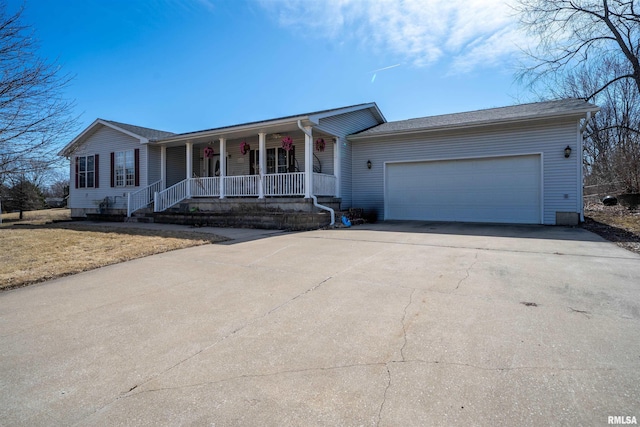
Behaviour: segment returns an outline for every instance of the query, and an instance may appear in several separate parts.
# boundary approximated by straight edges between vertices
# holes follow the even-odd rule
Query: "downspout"
[[[313,193],[313,188],[310,188],[309,191],[310,196],[313,201],[314,206],[318,208],[329,212],[331,216],[330,226],[333,226],[335,223],[335,212],[332,208],[322,205],[318,203],[317,198]],[[297,124],[299,128],[304,134],[308,136],[311,141],[313,135],[305,129],[302,125],[300,120],[298,119]],[[310,173],[313,173],[313,170],[311,170]],[[309,155],[306,152],[305,155]]]

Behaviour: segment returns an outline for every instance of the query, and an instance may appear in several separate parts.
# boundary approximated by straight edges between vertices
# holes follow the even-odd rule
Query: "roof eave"
[[[383,137],[391,135],[408,135],[422,133],[428,133],[440,131],[445,131],[465,129],[522,122],[530,122],[553,118],[574,117],[579,118],[589,112],[593,113],[599,111],[599,106],[578,111],[573,110],[565,113],[556,113],[544,114],[523,118],[513,118],[498,120],[491,120],[476,122],[456,124],[457,125],[447,125],[424,128],[405,130],[399,130],[362,135],[356,134],[347,136],[347,140],[359,140]]]
[[[299,120],[304,125],[309,125],[313,126],[319,124],[307,116],[303,116],[289,117],[290,118],[271,121],[267,121],[242,125],[232,126],[180,134],[156,140],[155,143],[162,144],[169,143],[198,138],[217,137],[223,137],[228,138],[230,134],[246,132],[252,130],[258,132],[269,128],[287,125],[295,125]]]

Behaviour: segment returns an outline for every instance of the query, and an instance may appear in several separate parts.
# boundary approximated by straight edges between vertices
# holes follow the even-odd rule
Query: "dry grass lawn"
[[[65,209],[53,209],[55,210],[27,212],[23,221],[17,221],[17,214],[4,214],[0,232],[0,290],[4,290],[27,285],[133,259],[177,249],[223,241],[223,237],[203,233],[114,228],[107,225],[88,225],[81,222],[52,222],[69,220],[69,211]]]
[[[605,206],[600,203],[590,203],[585,206],[585,221],[583,227],[609,240],[626,249],[640,254],[640,211],[637,209],[630,209],[620,205],[612,206]]]

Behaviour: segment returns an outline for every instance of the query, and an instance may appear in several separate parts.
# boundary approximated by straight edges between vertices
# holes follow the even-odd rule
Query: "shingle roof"
[[[581,99],[563,99],[565,100],[550,101],[533,103],[459,113],[409,119],[384,123],[351,136],[357,137],[374,136],[395,133],[411,132],[425,130],[432,130],[471,126],[486,125],[545,117],[551,117],[582,114],[588,111],[597,111],[598,107]]]
[[[103,120],[115,126],[128,131],[135,134],[147,139],[154,141],[171,136],[176,135],[171,132],[164,131],[143,127],[127,124],[109,120]]]
[[[312,116],[323,115],[334,112],[338,112],[341,110],[347,110],[356,108],[369,106],[374,108],[380,115],[381,121],[385,120],[381,113],[380,113],[376,104],[374,102],[368,103],[357,104],[349,106],[329,109],[287,116],[243,123],[220,127],[182,133],[178,134],[170,135],[171,136],[179,137],[208,132],[213,132],[231,129],[235,128],[251,126],[286,120],[301,117],[308,117]]]

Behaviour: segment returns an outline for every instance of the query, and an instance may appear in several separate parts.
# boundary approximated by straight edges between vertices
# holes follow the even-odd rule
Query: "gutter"
[[[320,209],[330,212],[331,218],[330,226],[333,226],[335,223],[335,212],[332,208],[322,205],[318,203],[317,198],[313,193],[313,188],[311,185],[310,192],[310,196],[313,201],[314,206]],[[298,120],[297,123],[299,129],[312,140],[312,134],[305,129],[302,125],[300,120]],[[313,174],[313,170],[304,172]],[[304,154],[307,155],[307,153]]]

